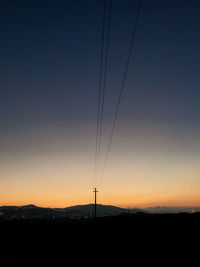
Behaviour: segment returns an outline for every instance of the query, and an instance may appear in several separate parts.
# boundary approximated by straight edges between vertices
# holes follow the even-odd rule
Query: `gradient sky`
[[[0,205],[22,205],[31,203],[43,206],[62,207],[93,202],[93,184],[97,104],[103,0],[66,1],[62,0],[26,1],[2,0],[0,11],[0,176]],[[106,171],[99,188],[98,201],[103,204],[110,204],[126,207],[143,207],[155,205],[184,206],[200,205],[200,82],[200,2],[196,0],[144,0],[136,37],[135,52],[131,59],[122,103]],[[108,62],[108,70],[103,131],[103,141],[101,159],[103,159],[121,82],[138,1],[126,0],[113,0],[111,23],[111,38]]]

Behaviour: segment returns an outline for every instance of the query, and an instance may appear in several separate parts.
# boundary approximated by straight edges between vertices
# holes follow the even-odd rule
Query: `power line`
[[[100,113],[101,95],[102,82],[103,64],[104,46],[105,27],[106,17],[106,0],[104,0],[103,17],[103,23],[101,37],[101,47],[100,64],[100,68],[99,81],[98,98],[97,116],[96,132],[96,136],[95,153],[95,161],[94,178],[94,183],[95,185],[95,180],[97,175],[97,171],[98,153],[99,131]]]
[[[108,56],[109,47],[110,35],[110,28],[111,16],[112,4],[112,0],[110,0],[109,11],[108,17],[107,34],[106,39],[105,64],[104,71],[103,84],[102,93],[101,106],[99,122],[99,132],[98,147],[97,164],[97,177],[98,179],[99,167],[99,162],[101,145],[102,133],[103,117],[105,98],[105,94],[106,86],[107,74]]]
[[[105,169],[107,164],[108,158],[109,153],[113,137],[117,119],[121,102],[122,96],[123,96],[124,88],[125,83],[128,69],[131,55],[131,53],[133,49],[135,41],[136,32],[140,14],[143,0],[140,0],[137,10],[136,20],[135,21],[133,29],[132,36],[130,41],[130,45],[127,59],[123,76],[122,83],[118,99],[115,112],[114,118],[112,126],[111,131],[109,138],[108,147],[107,145],[106,155],[104,163],[102,173],[100,182],[102,180]]]

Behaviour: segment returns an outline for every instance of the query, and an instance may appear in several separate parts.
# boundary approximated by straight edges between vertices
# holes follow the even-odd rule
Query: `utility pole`
[[[94,216],[96,219],[96,210],[97,198],[96,194],[98,193],[97,189],[95,188],[93,192],[95,193],[95,197],[94,208]]]

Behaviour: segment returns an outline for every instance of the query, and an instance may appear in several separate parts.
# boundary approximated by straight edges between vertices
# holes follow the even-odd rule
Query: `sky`
[[[62,207],[93,202],[93,187],[98,186],[98,203],[124,207],[171,206],[200,206],[200,93],[199,89],[200,79],[199,71],[200,67],[200,19],[199,15],[200,3],[196,0],[144,0],[136,34],[136,40],[127,75],[121,106],[105,173],[98,184],[94,184],[94,165],[101,40],[103,8],[104,0],[66,1],[62,0],[26,1],[2,0],[0,12],[0,186],[0,205],[20,205],[33,204],[41,206]],[[108,72],[107,76],[100,160],[100,171],[104,158],[118,97],[139,1],[125,0],[112,0],[110,43],[108,57]]]

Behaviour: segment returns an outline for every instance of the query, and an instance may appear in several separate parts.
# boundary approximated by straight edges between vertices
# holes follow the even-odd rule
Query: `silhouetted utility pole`
[[[94,216],[96,219],[96,213],[97,215],[96,210],[96,204],[97,200],[96,193],[98,192],[96,188],[95,188],[93,192],[95,193],[95,197],[94,210]]]

